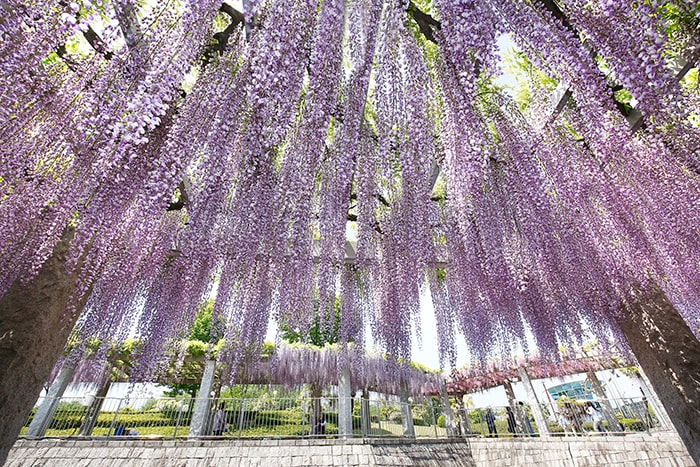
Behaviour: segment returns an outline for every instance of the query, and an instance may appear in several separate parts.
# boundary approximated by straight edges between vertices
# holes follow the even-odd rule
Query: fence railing
[[[540,406],[548,433],[553,436],[569,436],[619,434],[648,431],[655,429],[667,430],[672,428],[664,425],[644,398],[624,398],[620,399],[588,400],[561,400]],[[536,422],[532,407],[527,404],[516,404],[515,408],[509,408],[513,416],[509,416],[507,407],[494,407],[471,409],[461,411],[460,423],[462,431],[474,436],[500,437],[517,436],[534,437],[539,436],[543,430]]]
[[[43,422],[44,426],[37,428],[35,423],[31,434],[50,437],[90,436],[97,437],[128,436],[174,438],[187,437],[194,413],[195,399],[145,398],[62,398],[58,403],[44,399],[38,403],[54,402],[55,412]],[[228,438],[331,437],[338,435],[338,399],[334,397],[312,398],[262,398],[209,399],[202,431],[198,435]],[[541,405],[549,434],[560,436],[647,431],[661,424],[644,399],[611,399],[603,401],[562,401]],[[444,438],[450,436],[538,436],[542,431],[535,421],[531,406],[517,403],[510,417],[506,407],[474,408],[455,410],[455,428],[446,427],[446,418],[440,405],[434,401],[410,404],[412,419],[411,436],[422,438]],[[370,400],[355,398],[351,403],[352,437],[401,437],[407,434],[401,401],[393,400]],[[20,433],[26,435],[36,413],[36,408]]]

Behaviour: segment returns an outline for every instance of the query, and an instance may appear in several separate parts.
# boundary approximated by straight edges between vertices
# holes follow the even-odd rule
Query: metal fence
[[[541,431],[533,417],[532,408],[526,404],[517,404],[510,418],[506,407],[460,409],[455,411],[454,430],[448,430],[449,420],[437,400],[404,405],[396,399],[354,399],[351,403],[352,437],[390,437],[413,436],[421,438],[442,438],[450,436],[538,436]],[[42,422],[44,426],[37,428],[38,418],[31,434],[50,437],[90,436],[97,437],[125,436],[173,438],[188,437],[196,400],[189,398],[123,398],[64,398],[57,402],[44,398],[39,404],[54,402],[53,414]],[[270,438],[333,437],[338,435],[338,399],[334,397],[312,398],[259,398],[209,399],[200,435],[227,438]],[[567,436],[646,431],[660,426],[660,422],[644,399],[612,399],[603,401],[560,401],[541,406],[550,433],[555,436]],[[20,435],[26,435],[36,413],[35,408]],[[411,422],[405,419],[410,406]]]
[[[666,430],[672,428],[664,425],[644,398],[625,398],[623,399],[588,400],[569,400],[563,399],[546,404],[541,404],[541,409],[548,433],[554,436],[583,436],[630,433],[648,431],[655,429]],[[543,430],[538,425],[531,406],[527,404],[517,404],[510,410],[513,415],[509,416],[507,407],[493,407],[462,410],[459,425],[461,432],[469,436],[512,437],[516,436],[537,437]]]

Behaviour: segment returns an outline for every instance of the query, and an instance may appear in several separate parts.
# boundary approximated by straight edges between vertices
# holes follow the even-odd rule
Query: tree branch
[[[84,37],[90,45],[96,52],[104,57],[108,61],[112,59],[113,53],[109,51],[100,37],[94,30],[91,25],[88,24],[88,29],[82,33]],[[65,43],[58,46],[56,52],[70,67],[73,62],[67,55],[66,46]],[[67,6],[67,2],[59,2],[60,5]],[[76,20],[80,20],[79,12],[76,16]]]
[[[227,47],[230,36],[236,29],[239,25],[245,22],[244,14],[224,2],[218,10],[228,15],[231,19],[231,21],[227,27],[222,31],[214,34],[214,39],[216,40],[216,44],[211,44],[207,46],[202,59],[202,66],[206,66],[210,62],[214,54],[218,52],[219,55],[223,55]]]
[[[433,34],[433,28],[440,30],[441,28],[441,23],[436,20],[429,15],[423,12],[410,0],[406,10],[409,15],[411,15],[418,25],[419,29],[426,39],[434,43],[437,43]]]
[[[107,49],[103,41],[90,25],[88,25],[88,29],[82,33],[83,35],[88,42],[96,52],[103,56],[107,60],[111,60],[113,56],[113,53]]]

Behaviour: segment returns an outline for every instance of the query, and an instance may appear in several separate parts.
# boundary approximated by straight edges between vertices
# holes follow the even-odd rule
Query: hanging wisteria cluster
[[[67,269],[80,268],[73,298],[88,298],[78,320],[76,333],[81,339],[124,340],[133,335],[141,339],[140,376],[156,373],[194,318],[199,303],[215,295],[214,319],[227,342],[220,356],[232,369],[258,355],[271,318],[298,330],[308,330],[317,312],[322,326],[333,327],[335,296],[340,295],[340,341],[362,344],[366,327],[376,342],[393,357],[410,359],[412,330],[420,332],[420,296],[429,287],[438,321],[440,361],[455,364],[457,330],[463,334],[473,358],[480,361],[534,345],[544,357],[555,357],[559,346],[592,334],[606,341],[632,292],[660,286],[697,335],[700,329],[698,273],[700,212],[698,96],[683,88],[667,57],[697,59],[698,36],[669,39],[661,10],[671,4],[687,18],[698,18],[696,2],[562,1],[564,17],[540,1],[437,0],[431,5],[394,0],[261,0],[239,15],[227,4],[211,0],[151,1],[2,2],[0,57],[0,297],[17,281],[29,283],[60,238],[73,238]],[[572,98],[543,124],[533,125],[491,81],[498,72],[497,39],[507,33],[536,66],[569,90]],[[644,122],[634,135],[613,101],[613,88],[627,90],[636,101]]]
[[[342,348],[337,345],[320,348],[308,345],[294,345],[282,344],[276,346],[272,356],[255,367],[248,373],[240,376],[237,382],[259,384],[276,384],[291,387],[307,384],[313,384],[320,388],[325,388],[337,385],[339,376],[344,366],[350,369],[352,390],[370,390],[382,393],[399,395],[403,391],[414,396],[421,396],[437,393],[442,383],[442,376],[437,373],[424,371],[409,364],[396,362],[379,355],[368,355],[360,348],[353,346]]]
[[[452,372],[445,382],[447,393],[461,395],[485,390],[502,385],[508,382],[514,382],[520,380],[519,369],[524,368],[530,379],[556,378],[585,372],[629,367],[632,363],[624,357],[610,353],[579,354],[571,352],[562,353],[560,360],[556,362],[544,360],[538,355],[532,355],[526,358],[511,359],[507,361],[499,360],[489,362],[484,365],[469,366],[460,368]]]

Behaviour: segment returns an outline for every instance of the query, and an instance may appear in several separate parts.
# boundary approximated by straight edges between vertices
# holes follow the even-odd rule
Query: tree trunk
[[[111,386],[111,381],[109,378],[109,371],[108,371],[106,380],[102,383],[94,397],[83,420],[79,429],[78,436],[91,436],[94,428],[96,424],[104,402],[106,396]]]
[[[66,229],[61,240],[55,246],[51,256],[42,266],[39,272],[29,283],[24,285],[17,280],[5,295],[0,298],[0,396],[0,411],[4,419],[0,426],[0,464],[4,463],[8,454],[51,372],[63,350],[69,335],[81,311],[88,293],[76,304],[76,311],[71,316],[65,313],[76,289],[75,285],[82,263],[69,275],[65,270],[66,256],[74,233],[72,229]]]
[[[700,466],[700,343],[692,331],[663,292],[657,287],[653,287],[650,291],[644,292],[637,291],[622,313],[618,323],[639,363],[664,406],[673,424],[695,462]]]
[[[310,418],[309,416],[310,434],[313,435],[319,435],[317,425],[319,418],[322,414],[322,409],[321,400],[322,392],[320,387],[313,383],[311,383],[310,392],[311,403],[310,408]]]

